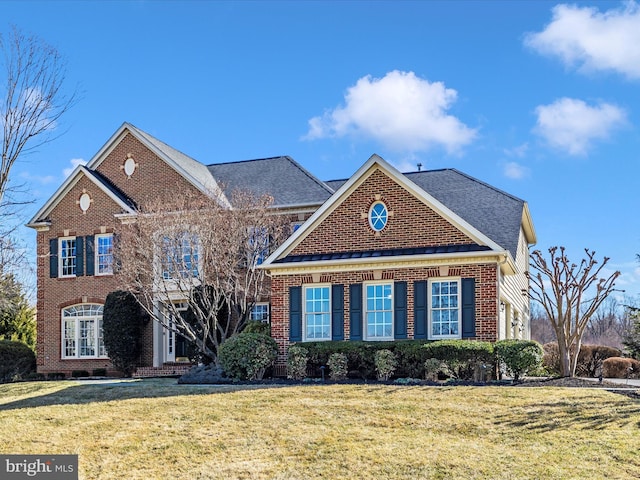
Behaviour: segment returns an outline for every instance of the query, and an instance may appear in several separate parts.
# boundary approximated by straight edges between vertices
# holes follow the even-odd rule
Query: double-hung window
[[[269,235],[267,229],[264,227],[251,227],[249,234],[249,264],[254,266],[256,265],[260,265],[265,261],[269,254]]]
[[[434,339],[452,339],[461,338],[461,326],[460,295],[461,291],[459,279],[452,280],[447,279],[445,280],[434,280],[430,281],[430,309],[429,313],[430,325],[429,338]]]
[[[261,321],[267,323],[269,322],[269,303],[256,303],[253,307],[250,313],[250,321]]]
[[[194,278],[198,276],[199,264],[199,243],[197,235],[184,232],[182,234],[171,237],[167,236],[163,237],[161,250],[162,277],[166,280],[176,280],[182,278]]]
[[[113,274],[113,234],[102,234],[100,235],[96,235],[95,240],[96,245],[95,260],[95,271],[97,275],[106,275]]]
[[[365,284],[365,297],[364,301],[365,307],[365,336],[367,340],[393,340],[393,283]]]
[[[62,358],[106,358],[107,354],[104,346],[102,317],[103,313],[103,306],[98,304],[81,304],[62,309]]]
[[[324,286],[312,286],[304,287],[304,326],[305,340],[311,341],[322,340],[331,340],[331,318],[330,285]]]
[[[59,261],[59,277],[71,277],[76,275],[77,258],[76,237],[65,237],[59,239],[59,250],[60,254]]]

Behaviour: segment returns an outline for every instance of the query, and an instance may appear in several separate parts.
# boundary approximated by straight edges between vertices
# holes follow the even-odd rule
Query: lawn
[[[440,479],[617,479],[640,478],[640,401],[598,389],[562,388],[470,387],[439,387],[372,385],[320,385],[248,387],[182,386],[167,378],[105,385],[84,385],[67,381],[0,385],[0,454],[79,454],[80,479]]]

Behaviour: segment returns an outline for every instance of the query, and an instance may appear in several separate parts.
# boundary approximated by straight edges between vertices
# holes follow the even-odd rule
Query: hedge
[[[0,383],[5,383],[21,379],[36,370],[36,360],[34,352],[24,343],[10,340],[0,340]]]

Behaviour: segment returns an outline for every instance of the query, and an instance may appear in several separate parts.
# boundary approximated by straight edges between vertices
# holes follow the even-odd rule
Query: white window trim
[[[114,262],[113,255],[113,234],[99,234],[95,235],[94,240],[94,276],[109,276],[113,275]],[[111,264],[111,271],[104,273],[100,273],[99,264],[99,238],[106,238],[111,237],[111,249],[112,247],[111,256],[112,259]]]
[[[394,325],[395,321],[394,314],[394,281],[377,281],[373,282],[369,282],[363,283],[363,291],[362,298],[363,304],[362,308],[363,316],[363,339],[367,341],[389,341],[394,340]],[[391,335],[383,337],[369,337],[367,333],[368,329],[367,326],[367,287],[377,285],[391,285]]]
[[[63,274],[63,263],[64,265],[62,254],[62,242],[68,240],[75,240],[75,271],[77,272],[77,260],[78,256],[77,241],[77,236],[67,236],[63,237],[58,237],[58,278],[73,278],[77,276],[76,272],[73,274]]]
[[[437,340],[460,339],[462,338],[462,307],[461,303],[462,299],[462,286],[461,277],[436,277],[428,279],[427,292],[428,290],[428,340]],[[454,282],[454,281],[458,283],[458,290],[457,294],[458,300],[458,335],[433,335],[432,324],[433,313],[432,306],[432,284],[440,282]]]
[[[194,235],[196,239],[196,251],[197,259],[196,264],[196,275],[193,275],[193,260],[192,263],[192,275],[183,276],[179,274],[174,276],[165,276],[165,272],[170,272],[165,269],[165,261],[163,249],[164,238],[170,237],[165,233],[158,233],[154,255],[154,265],[156,284],[154,287],[157,290],[166,290],[167,288],[161,286],[161,284],[169,285],[169,290],[178,290],[178,284],[185,286],[196,286],[200,284],[200,277],[202,273],[203,263],[201,252],[201,242],[198,234],[185,229],[179,233],[185,234]],[[182,251],[182,259],[184,262],[184,251]]]
[[[93,316],[75,316],[65,317],[63,312],[67,309],[84,304],[75,304],[62,308],[60,313],[61,319],[61,331],[60,333],[61,349],[60,355],[61,359],[78,359],[82,360],[97,359],[104,359],[109,358],[107,354],[104,355],[80,356],[80,331],[79,320],[93,320],[95,323],[95,339],[96,353],[100,350],[98,341],[100,337],[99,325],[102,317],[97,315]],[[75,355],[66,355],[65,336],[65,321],[71,321],[75,322],[74,334],[75,348]],[[100,305],[91,303],[90,305]],[[102,336],[103,340],[104,343],[104,336]]]
[[[250,320],[253,321],[261,321],[265,323],[270,323],[270,304],[267,302],[257,302],[253,305],[251,313],[250,314]],[[265,306],[266,308],[267,317],[266,320],[262,319],[255,319],[251,318],[254,309],[259,306]]]
[[[375,201],[370,207],[368,214],[368,219],[370,228],[375,232],[380,232],[385,229],[388,224],[389,216],[389,211],[387,205],[382,200]],[[377,205],[381,205],[384,209],[385,217],[383,226],[380,228],[376,228],[372,215],[374,209]]]
[[[331,284],[309,284],[303,286],[302,297],[303,333],[302,331],[303,341],[310,342],[331,341],[333,335],[332,328],[332,309],[331,288]],[[308,288],[327,288],[329,292],[329,308],[328,312],[329,318],[329,334],[328,338],[311,338],[307,337],[307,322],[306,299],[306,292]]]

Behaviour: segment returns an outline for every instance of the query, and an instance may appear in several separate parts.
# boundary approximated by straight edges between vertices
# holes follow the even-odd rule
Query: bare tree
[[[608,296],[614,291],[615,281],[621,274],[618,270],[607,277],[601,276],[609,258],[605,256],[601,264],[595,258],[595,252],[585,249],[586,257],[577,264],[570,261],[566,255],[564,247],[551,247],[549,262],[539,250],[532,252],[531,257],[532,270],[529,274],[533,287],[530,291],[531,298],[541,304],[551,322],[557,338],[560,357],[561,375],[574,377],[578,357],[584,333],[591,318]]]
[[[174,194],[171,202],[160,199],[151,202],[141,208],[135,222],[124,228],[117,243],[117,254],[121,268],[120,272],[128,290],[135,294],[152,319],[185,338],[205,356],[217,363],[217,350],[222,343],[243,328],[255,303],[269,293],[266,274],[259,266],[273,246],[277,245],[287,232],[288,224],[270,208],[273,199],[269,196],[256,197],[247,193],[234,193],[228,203],[219,195],[205,196],[198,192],[186,191]]]
[[[37,37],[23,34],[14,26],[12,30],[7,36],[0,35],[0,49],[3,55],[0,61],[4,60],[4,87],[0,92],[0,119],[2,131],[0,174],[0,205],[6,208],[5,197],[9,184],[11,169],[20,156],[35,149],[52,140],[59,120],[75,101],[76,93],[65,95],[62,89],[65,78],[65,63],[57,50]]]

